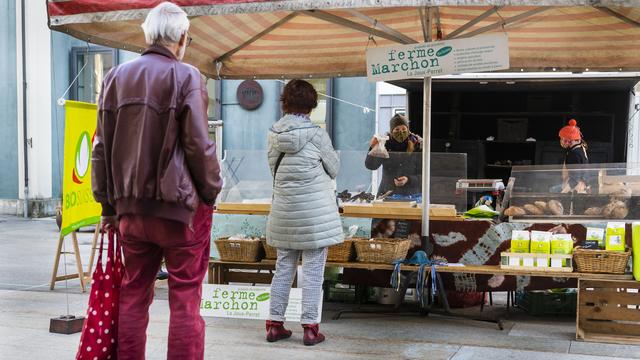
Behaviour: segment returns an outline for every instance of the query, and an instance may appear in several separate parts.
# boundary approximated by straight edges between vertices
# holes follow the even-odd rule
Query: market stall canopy
[[[244,0],[178,0],[173,2],[183,7],[191,18],[190,36],[194,39],[184,61],[196,66],[210,78],[275,78],[353,76],[364,76],[366,72],[365,50],[371,47],[468,37],[495,32],[506,32],[509,37],[510,66],[512,71],[541,71],[554,69],[567,71],[640,71],[640,0],[348,0],[323,1],[307,0],[248,1]],[[92,43],[139,52],[146,47],[140,26],[148,11],[160,2],[156,0],[127,1],[123,0],[100,1],[94,0],[48,0],[49,27]]]

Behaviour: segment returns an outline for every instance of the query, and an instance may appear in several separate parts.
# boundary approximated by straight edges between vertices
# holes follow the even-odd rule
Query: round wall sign
[[[259,83],[253,80],[244,80],[239,86],[237,90],[237,99],[239,103],[244,109],[249,110],[253,110],[259,107],[263,100],[263,92],[262,88]]]

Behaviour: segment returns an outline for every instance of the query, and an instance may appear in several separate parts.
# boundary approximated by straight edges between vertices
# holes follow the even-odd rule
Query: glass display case
[[[339,205],[373,203],[377,206],[393,206],[389,203],[407,202],[412,203],[414,207],[421,202],[422,193],[421,174],[421,155],[418,151],[410,155],[389,152],[390,158],[380,159],[373,159],[368,155],[368,151],[338,151],[340,166],[337,178],[333,185]],[[223,209],[228,204],[246,204],[241,206],[243,210],[250,204],[271,204],[273,181],[265,150],[229,150],[224,152],[224,156],[221,162],[221,172],[224,182],[223,188],[218,199],[219,208]],[[467,163],[466,154],[450,153],[431,153],[431,203],[453,206],[459,214],[467,210],[467,193],[456,188],[457,181],[467,175]],[[403,177],[407,180],[400,186],[394,186]]]
[[[602,222],[616,220],[629,222],[640,219],[640,164],[590,164],[562,166],[563,165],[535,166],[515,166],[512,171],[501,207],[503,216],[508,217],[510,221],[568,223]]]

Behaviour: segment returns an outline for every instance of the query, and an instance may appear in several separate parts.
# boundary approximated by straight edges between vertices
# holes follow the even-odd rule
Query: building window
[[[392,111],[393,115],[400,114],[398,115],[406,116],[406,110],[403,106],[403,108],[393,108]]]
[[[221,120],[221,103],[220,99],[221,85],[221,81],[206,78],[205,81],[208,94],[208,116],[209,120]]]
[[[327,79],[307,79],[307,81],[313,85],[315,89],[318,93],[318,106],[314,109],[310,115],[312,122],[317,125],[326,129],[327,125],[327,104],[329,99],[320,94],[325,94],[329,95],[327,90],[328,86],[327,82],[328,83]]]
[[[71,64],[71,82],[77,75],[78,78],[72,87],[71,96],[73,100],[91,103],[97,103],[98,101],[103,80],[109,70],[118,64],[118,50],[109,48],[92,46],[88,48],[84,47],[75,47],[72,49]],[[84,66],[84,70],[79,75],[78,74]]]

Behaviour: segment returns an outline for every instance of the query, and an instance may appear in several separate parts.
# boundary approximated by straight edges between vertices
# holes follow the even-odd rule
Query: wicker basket
[[[574,249],[574,261],[576,264],[579,272],[593,273],[624,274],[631,253],[629,251],[625,252],[598,250],[581,249],[579,246]]]
[[[337,244],[329,247],[328,249],[327,262],[348,262],[352,260],[354,253],[354,249],[353,244],[355,239],[345,239],[343,243]]]
[[[357,261],[361,262],[378,263],[385,263],[390,264],[397,260],[402,260],[406,258],[409,249],[411,245],[411,240],[405,239],[375,238],[377,239],[369,240],[364,239],[360,240],[355,240],[354,243],[357,255]]]
[[[231,240],[225,237],[220,239],[214,240],[222,261],[228,261],[251,262],[256,262],[260,260],[262,253],[261,251],[262,247],[260,239]]]
[[[266,239],[262,239],[261,241],[265,252],[265,259],[272,260],[276,260],[277,258],[277,248],[276,248],[272,246],[268,245]]]

